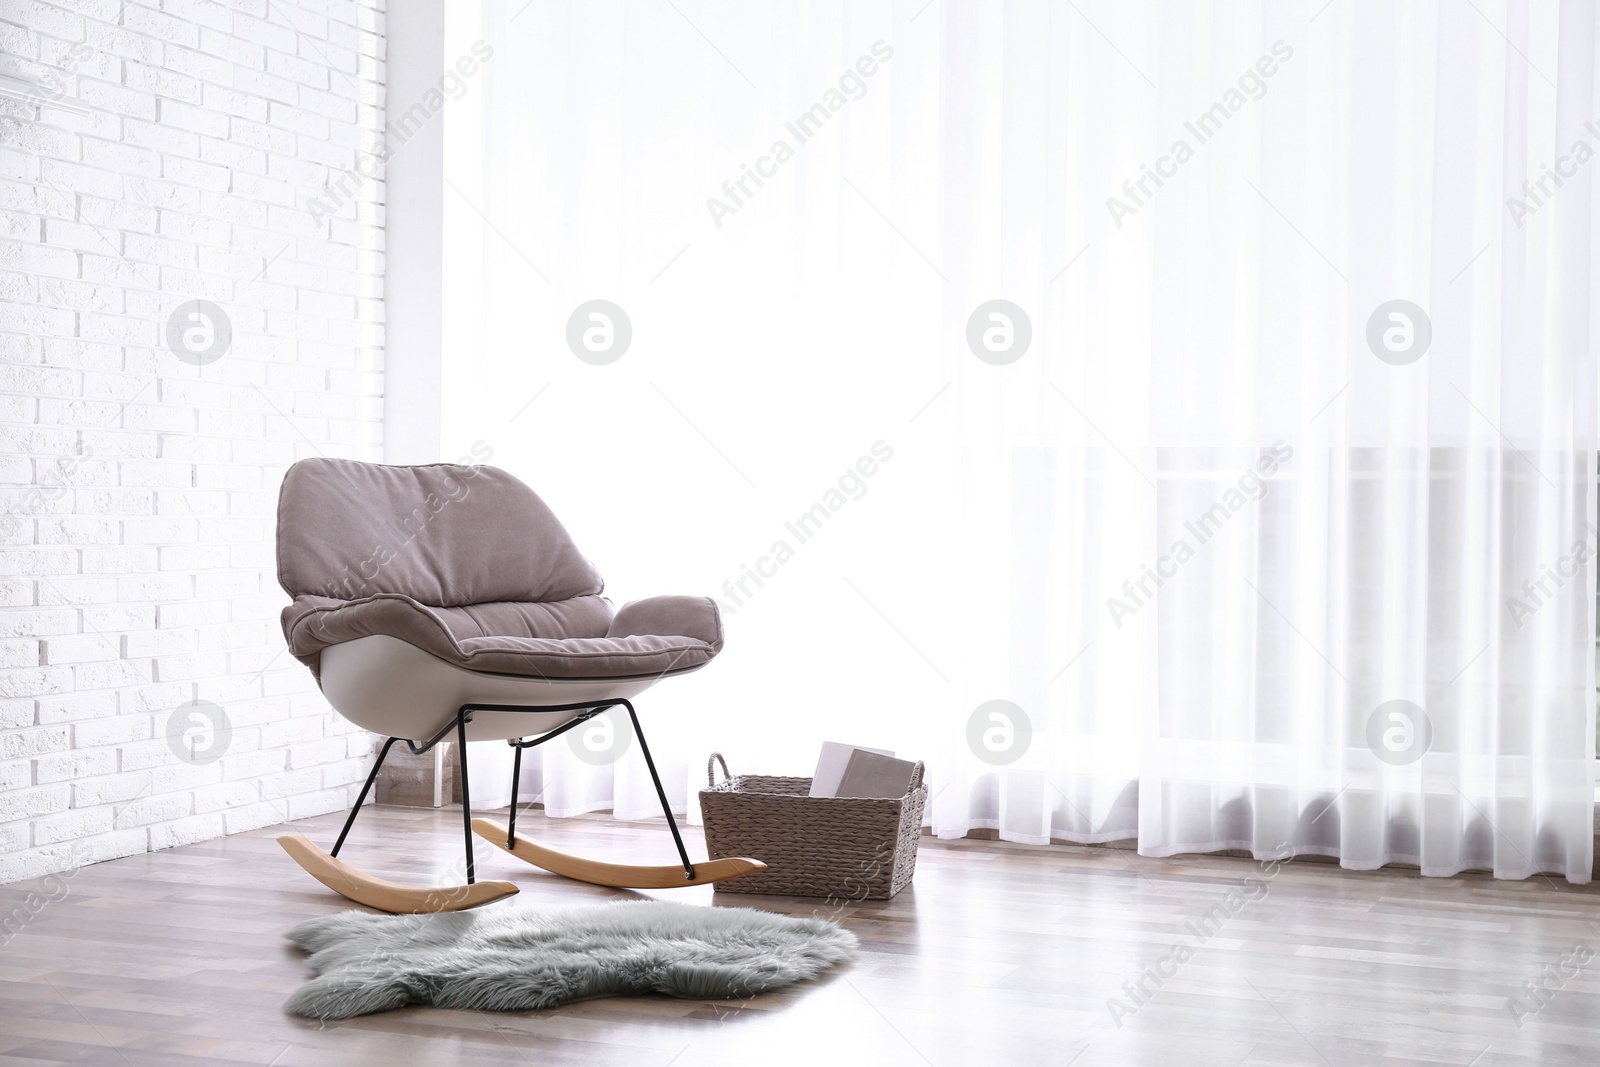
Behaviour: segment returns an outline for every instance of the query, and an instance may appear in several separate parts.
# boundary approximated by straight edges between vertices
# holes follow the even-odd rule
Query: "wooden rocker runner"
[[[700,669],[723,648],[717,605],[708,598],[672,596],[635,601],[614,612],[598,575],[545,504],[523,483],[495,467],[449,464],[392,466],[321,458],[298,461],[285,475],[278,507],[279,582],[294,600],[281,617],[290,651],[311,669],[329,703],[346,719],[387,737],[330,853],[297,833],[277,839],[292,858],[327,887],[360,904],[398,914],[475,908],[518,891],[512,882],[476,881],[473,832],[519,859],[564,876],[604,886],[657,889],[710,883],[765,869],[753,858],[723,858],[697,864],[690,860],[630,698],[665,678]],[[550,740],[617,706],[626,709],[678,852],[680,864],[649,866],[606,863],[561,853],[515,833],[515,800],[523,750]],[[440,887],[411,887],[363,873],[337,857],[389,751],[399,741],[417,755],[448,739],[459,745],[466,884]],[[513,802],[507,826],[472,815],[465,744],[474,740],[506,740],[515,747]]]

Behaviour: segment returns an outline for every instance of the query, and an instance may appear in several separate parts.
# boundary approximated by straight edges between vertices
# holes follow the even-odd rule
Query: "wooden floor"
[[[323,1026],[283,1014],[280,1006],[309,972],[281,933],[299,920],[347,906],[301,872],[273,842],[273,829],[96,865],[65,880],[65,898],[32,911],[26,906],[37,882],[0,887],[0,916],[22,907],[33,917],[0,947],[0,1064],[279,1064],[681,1065],[715,1063],[838,1065],[1320,1065],[1539,1065],[1600,1063],[1600,892],[1540,878],[1500,883],[1483,876],[1425,880],[1408,871],[1358,873],[1309,862],[1266,873],[1246,859],[1151,860],[1120,850],[925,839],[915,884],[894,901],[833,906],[815,900],[717,895],[708,887],[647,894],[664,899],[835,916],[863,939],[862,958],[819,982],[747,1001],[701,1002],[655,997],[610,998],[539,1013],[497,1014],[413,1008]],[[343,855],[371,871],[422,882],[460,862],[459,811],[380,808],[365,813]],[[672,856],[663,824],[618,824],[602,817],[552,822],[528,815],[518,827],[561,848],[635,861]],[[576,904],[646,895],[588,887],[539,872],[485,846],[478,848],[480,877],[514,879],[523,893],[490,907]],[[294,826],[326,846],[340,821],[329,815]],[[1524,983],[1545,980],[1550,991],[1533,1001]],[[1507,1004],[1520,995],[1527,1016],[1515,1019]]]

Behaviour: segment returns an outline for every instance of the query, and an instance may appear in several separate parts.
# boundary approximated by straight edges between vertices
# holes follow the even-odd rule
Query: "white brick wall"
[[[87,114],[0,98],[0,883],[331,810],[349,804],[372,745],[329,711],[304,668],[283,652],[273,546],[277,486],[288,463],[313,453],[376,459],[381,441],[383,191],[382,172],[336,214],[314,217],[309,204],[378,142],[383,106],[385,0],[3,0],[0,16],[0,87],[45,81]],[[180,360],[167,346],[167,318],[179,304],[203,297],[221,306],[233,326],[231,348],[204,367]],[[225,746],[203,729],[175,747],[169,738],[195,700],[222,708]]]

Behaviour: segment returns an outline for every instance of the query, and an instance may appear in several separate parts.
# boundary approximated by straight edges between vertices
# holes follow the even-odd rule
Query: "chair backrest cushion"
[[[403,594],[427,605],[450,607],[503,601],[548,602],[601,593],[604,582],[548,507],[528,486],[504,471],[490,466],[450,464],[396,466],[316,457],[296,462],[286,473],[280,492],[277,538],[279,584],[293,597],[317,596],[349,601],[381,593]]]

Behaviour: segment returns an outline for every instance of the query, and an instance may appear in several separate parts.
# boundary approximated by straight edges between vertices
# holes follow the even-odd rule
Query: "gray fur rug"
[[[347,911],[302,922],[285,935],[311,955],[308,963],[317,976],[299,989],[285,1007],[294,1014],[321,1019],[342,1019],[420,1003],[462,1010],[537,1010],[601,996],[652,992],[693,999],[749,996],[811,978],[856,955],[857,937],[833,921],[796,918],[748,909],[713,908],[658,901],[628,901],[547,911],[511,904],[455,913],[392,915]]]

